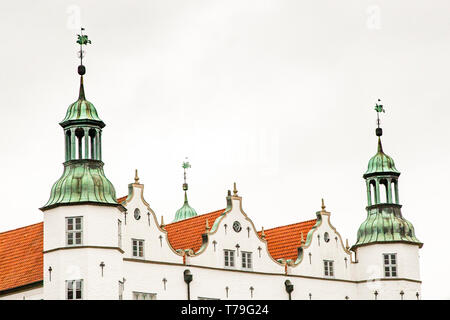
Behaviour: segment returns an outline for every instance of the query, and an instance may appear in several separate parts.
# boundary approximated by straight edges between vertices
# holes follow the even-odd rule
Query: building
[[[140,183],[137,170],[133,181],[128,187],[128,195],[117,199],[113,184],[107,179],[103,170],[102,147],[102,131],[105,126],[93,104],[86,100],[83,81],[85,70],[83,65],[79,66],[80,84],[78,100],[69,106],[65,117],[60,124],[65,138],[65,161],[62,177],[52,186],[50,198],[42,208],[44,222],[0,233],[0,299],[254,299],[420,299],[419,249],[423,244],[416,238],[413,225],[402,216],[399,195],[399,172],[396,168],[393,159],[384,153],[381,142],[382,131],[379,125],[376,131],[378,142],[377,153],[370,160],[364,176],[367,190],[367,217],[358,229],[356,242],[351,248],[331,223],[331,214],[322,202],[322,208],[308,220],[267,230],[257,230],[250,216],[244,212],[243,198],[239,194],[236,186],[225,195],[223,209],[200,215],[188,204],[188,184],[184,182],[185,202],[175,215],[175,220],[167,224],[156,215],[144,197],[144,185]],[[190,166],[186,161],[182,167],[186,169]]]

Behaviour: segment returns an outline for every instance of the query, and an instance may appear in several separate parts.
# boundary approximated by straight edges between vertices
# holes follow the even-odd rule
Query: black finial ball
[[[382,137],[382,128],[376,128],[376,136],[380,137],[381,135]]]
[[[82,76],[83,75],[86,73],[86,69],[85,66],[81,65],[79,65],[78,68],[78,74]]]

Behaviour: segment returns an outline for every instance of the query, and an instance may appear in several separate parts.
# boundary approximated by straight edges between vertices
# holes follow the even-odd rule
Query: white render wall
[[[43,288],[41,285],[41,287],[25,290],[13,293],[8,295],[0,296],[0,300],[39,300],[43,299]]]
[[[123,214],[117,207],[88,205],[70,205],[57,207],[44,212],[44,264],[43,268],[44,282],[44,299],[65,299],[66,291],[66,280],[83,280],[83,299],[118,299],[119,281],[123,279],[123,252],[118,246],[118,220],[123,218]],[[66,246],[66,218],[82,216],[82,246]],[[100,265],[104,262],[103,275]],[[49,266],[52,270],[50,282]]]

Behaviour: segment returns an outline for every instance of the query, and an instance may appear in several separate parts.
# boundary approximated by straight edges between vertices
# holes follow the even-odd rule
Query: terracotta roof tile
[[[122,197],[117,199],[117,202],[120,203],[121,203],[126,200],[128,196],[124,196]]]
[[[180,249],[191,249],[195,252],[199,250],[201,246],[202,242],[202,234],[205,233],[206,219],[208,219],[209,228],[213,226],[215,221],[226,209],[222,209],[217,211],[197,216],[166,225],[165,228],[168,233],[168,239],[172,246],[175,250]]]
[[[311,220],[265,230],[264,231],[268,245],[269,252],[275,260],[283,258],[287,260],[288,259],[296,260],[298,255],[298,248],[301,244],[301,232],[303,234],[305,242],[308,233],[316,223],[316,219],[313,220]],[[257,233],[261,236],[261,230]]]
[[[0,291],[17,287],[43,280],[43,222],[1,233],[0,234]]]

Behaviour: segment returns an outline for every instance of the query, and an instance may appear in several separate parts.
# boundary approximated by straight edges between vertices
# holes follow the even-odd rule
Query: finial
[[[234,186],[233,193],[234,196],[238,196],[238,191],[236,187],[236,182],[234,182]]]
[[[135,169],[135,175],[134,179],[136,184],[140,183],[139,182],[138,169]]]
[[[231,195],[231,190],[228,190],[227,195],[229,198]]]
[[[206,219],[206,223],[205,228],[207,233],[210,229],[208,219]]]
[[[383,136],[382,135],[382,129],[380,126],[380,122],[379,115],[382,111],[384,114],[385,110],[382,104],[380,103],[381,101],[379,98],[378,101],[376,104],[375,108],[374,108],[377,113],[377,122],[376,135],[379,137]]]
[[[303,232],[301,232],[301,245],[304,245],[305,243]]]
[[[262,227],[261,236],[261,237],[264,241],[266,237],[264,230],[264,227]]]
[[[349,250],[350,247],[348,241],[348,237],[346,240],[346,250]]]
[[[324,212],[326,207],[324,203],[324,199],[322,197],[321,201],[322,203],[321,207],[323,212]]]
[[[162,214],[161,217],[161,224],[160,225],[162,228],[165,227],[163,216]]]
[[[186,161],[183,162],[182,167],[184,170],[184,177],[183,190],[186,191],[188,190],[188,185],[186,181],[186,169],[191,168],[191,166],[189,162],[187,161],[188,159],[186,156]]]

